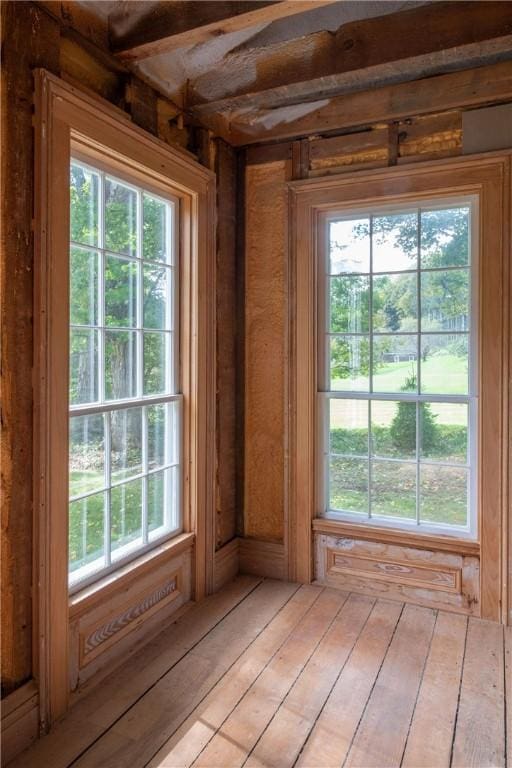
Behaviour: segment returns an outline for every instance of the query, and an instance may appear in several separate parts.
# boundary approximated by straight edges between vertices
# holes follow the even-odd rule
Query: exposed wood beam
[[[240,146],[261,142],[330,132],[360,126],[371,125],[377,121],[386,122],[458,108],[462,109],[512,101],[512,60],[501,63],[400,84],[277,109],[259,110],[249,114],[231,115],[227,139],[232,145]],[[225,130],[225,123],[218,122],[218,129]]]
[[[129,61],[137,61],[171,51],[177,48],[205,42],[215,37],[244,29],[259,24],[268,24],[275,20],[305,12],[331,3],[336,0],[277,0],[267,1],[253,0],[242,2],[218,2],[185,0],[180,2],[167,2],[153,8],[141,17],[133,29],[124,35],[116,37],[113,30],[126,14],[133,15],[135,4],[129,3],[110,19],[112,49],[121,59]]]
[[[503,53],[505,42],[494,46],[488,42],[512,35],[512,2],[438,2],[410,10],[342,25],[335,33],[319,32],[294,40],[253,50],[244,50],[227,56],[221,66],[189,83],[187,106],[197,106],[197,115],[253,107],[266,108],[331,96],[359,87],[373,87],[397,81],[397,75],[402,75],[402,80],[415,79],[451,68],[465,68],[491,62],[475,61],[475,56]],[[470,49],[464,47],[478,43],[488,44],[481,52],[477,45]],[[253,81],[248,83],[247,70],[257,73]],[[418,58],[417,65],[410,71],[411,60]],[[447,50],[451,51],[447,61],[445,54]]]
[[[198,120],[208,122],[209,117],[225,115],[227,119],[236,119],[237,113],[248,115],[263,110],[275,110],[289,106],[304,104],[314,101],[421,79],[451,72],[489,65],[512,59],[512,34],[479,43],[474,43],[445,50],[372,66],[341,74],[296,84],[292,87],[286,86],[251,95],[211,102],[192,108],[192,112]]]

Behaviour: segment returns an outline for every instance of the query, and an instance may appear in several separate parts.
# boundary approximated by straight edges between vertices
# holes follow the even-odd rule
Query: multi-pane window
[[[469,199],[450,203],[365,212],[329,218],[319,286],[319,380],[324,478],[321,505],[325,514],[344,519],[413,526],[457,532],[474,532],[476,417],[474,331],[477,320],[473,286],[475,271],[475,202]]]
[[[70,180],[70,287],[69,576],[71,585],[86,583],[181,529],[180,494],[180,428],[181,398],[179,391],[177,308],[176,203],[79,161],[72,160]]]

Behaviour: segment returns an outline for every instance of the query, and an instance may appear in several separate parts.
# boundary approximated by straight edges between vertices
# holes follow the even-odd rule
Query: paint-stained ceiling
[[[132,66],[171,98],[181,105],[187,106],[187,95],[194,103],[220,99],[240,92],[246,92],[257,83],[259,74],[265,69],[265,59],[271,56],[274,68],[293,66],[298,54],[303,59],[303,65],[314,57],[325,36],[331,35],[342,26],[353,22],[394,13],[426,4],[401,0],[340,0],[326,4],[317,1],[318,7],[280,19],[258,22],[238,30],[221,34],[215,32],[204,42],[181,45],[174,50],[146,58]],[[164,6],[180,6],[185,4],[146,0],[140,2],[132,0],[81,0],[80,4],[108,22],[112,39],[123,39],[147,23]],[[272,77],[271,67],[266,78]]]
[[[368,92],[449,72],[492,64],[512,58],[512,2],[441,0],[414,2],[399,0],[200,0],[130,0],[79,0],[79,5],[94,13],[108,29],[109,49],[119,60],[186,111],[189,117],[235,145],[313,133],[321,116],[321,130],[327,132],[344,123],[343,112],[350,107],[342,99],[363,91]]]

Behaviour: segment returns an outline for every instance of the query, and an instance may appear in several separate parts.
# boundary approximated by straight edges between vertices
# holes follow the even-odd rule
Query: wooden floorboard
[[[428,651],[435,620],[435,611],[406,604],[401,616],[394,636],[356,733],[345,764],[353,768],[376,768],[400,766]]]
[[[64,720],[56,724],[50,733],[39,741],[12,764],[12,768],[39,768],[46,766],[53,768],[67,768],[77,757],[106,732],[114,722],[133,706],[135,702],[178,662],[262,582],[258,577],[241,575],[218,593],[191,607],[178,621],[165,628],[151,643],[133,655],[126,666],[119,667],[106,677],[96,689],[86,690],[76,698],[74,705]],[[102,718],[98,721],[90,718],[97,709],[102,709]]]
[[[337,768],[348,766],[390,768],[492,768],[505,766],[512,756],[512,628],[451,613],[314,586],[302,586],[242,576],[218,593],[192,608],[91,691],[80,694],[68,716],[12,765],[21,768],[195,768],[206,766],[213,768]]]
[[[481,768],[488,766],[499,768],[505,765],[505,752],[504,631],[502,626],[488,621],[469,619],[467,639],[458,712],[453,749],[452,765],[456,768]]]
[[[323,768],[343,765],[376,679],[385,657],[403,607],[401,603],[379,600],[375,606],[352,652],[303,748],[297,765],[301,768]]]
[[[441,768],[447,768],[450,764],[454,728],[457,711],[466,638],[467,618],[461,615],[439,612],[435,626],[427,662],[407,741],[404,757],[402,763],[403,768],[430,768],[434,766]]]

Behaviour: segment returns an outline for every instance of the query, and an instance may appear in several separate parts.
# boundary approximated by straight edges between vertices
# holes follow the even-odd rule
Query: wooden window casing
[[[478,339],[478,484],[477,507],[478,548],[481,564],[481,615],[488,619],[507,621],[507,578],[509,514],[508,497],[508,412],[509,319],[510,154],[506,152],[416,164],[409,166],[290,183],[290,334],[291,342],[289,503],[287,539],[290,577],[306,584],[313,578],[312,528],[321,529],[318,495],[320,469],[316,447],[317,424],[318,252],[323,219],[329,212],[403,204],[439,199],[474,196],[478,201],[479,220],[478,295],[479,316]],[[453,551],[467,551],[468,543],[449,536],[385,530],[386,541],[393,540]],[[355,535],[354,530],[368,531],[368,526],[328,520],[331,533]]]
[[[215,412],[214,221],[215,181],[212,173],[199,165],[192,155],[172,148],[133,125],[124,113],[96,98],[88,96],[41,69],[36,73],[35,326],[35,392],[34,619],[34,664],[40,691],[40,721],[45,728],[67,710],[69,691],[68,505],[69,235],[69,172],[71,155],[77,152],[99,168],[107,155],[109,172],[128,176],[136,183],[179,202],[181,389],[183,400],[182,448],[183,482],[182,497],[183,533],[171,540],[168,546],[182,552],[184,544],[192,549],[194,596],[197,601],[210,591],[213,583],[214,425]],[[135,571],[139,565],[136,558],[131,564]]]

